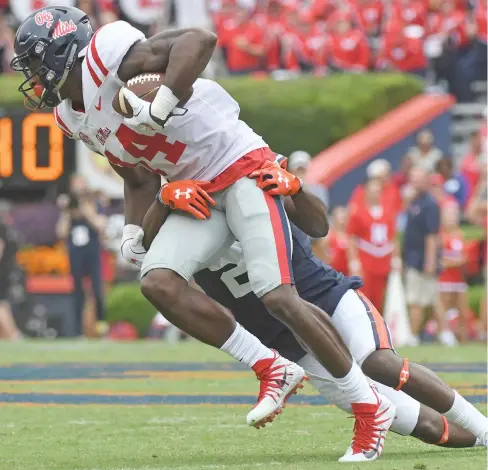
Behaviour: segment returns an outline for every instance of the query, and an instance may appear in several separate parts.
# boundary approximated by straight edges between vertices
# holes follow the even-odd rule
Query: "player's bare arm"
[[[144,232],[143,245],[146,250],[148,250],[157,234],[164,223],[166,219],[170,212],[161,204],[157,203],[155,200],[148,210],[144,217],[143,221],[142,226]]]
[[[262,168],[251,173],[250,177],[255,178],[258,186],[263,190],[274,196],[285,196],[284,206],[290,220],[309,236],[316,238],[323,237],[327,235],[329,228],[326,208],[321,200],[314,195],[303,188],[303,182],[296,176],[286,170],[287,160],[283,159],[280,163],[266,163]]]
[[[196,28],[165,31],[153,36],[146,41],[135,44],[129,51],[119,67],[118,74],[119,78],[125,82],[141,73],[165,73],[164,85],[170,89],[177,98],[184,99],[190,88],[206,67],[216,46],[217,36],[212,32]]]
[[[121,80],[126,82],[132,78],[145,73],[164,73],[165,77],[154,98],[150,104],[140,98],[124,86],[119,92],[119,100],[125,99],[132,109],[134,117],[131,124],[149,126],[153,128],[163,127],[169,122],[175,107],[189,99],[193,84],[203,71],[209,62],[215,47],[217,39],[213,33],[195,28],[163,32],[152,37],[148,40],[136,43],[129,51],[123,60],[118,70],[118,75]]]
[[[324,237],[328,234],[329,228],[329,223],[326,208],[321,200],[313,194],[305,189],[302,189],[293,196],[286,197],[284,203],[286,212],[290,220],[308,235],[314,238],[319,238]]]
[[[154,201],[155,195],[159,191],[161,183],[161,179],[159,175],[151,173],[142,167],[129,168],[112,165],[113,169],[124,179],[124,201],[125,223],[141,227],[144,216],[146,212]],[[161,205],[161,211],[165,218],[170,209]]]

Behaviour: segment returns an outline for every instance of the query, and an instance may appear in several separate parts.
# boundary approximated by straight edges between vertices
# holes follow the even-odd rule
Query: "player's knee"
[[[179,284],[184,280],[174,272],[166,269],[156,269],[149,272],[141,281],[141,293],[150,301],[156,300],[170,307],[178,299],[180,288]]]
[[[444,424],[441,416],[436,412],[425,407],[422,407],[417,424],[412,434],[412,436],[417,438],[428,444],[438,444],[444,432]]]
[[[386,349],[382,350],[377,350],[370,354],[364,361],[362,365],[362,369],[365,374],[374,380],[396,389],[401,384],[400,388],[405,384],[408,379],[408,377],[404,371],[405,365],[404,359],[398,356],[391,349]]]

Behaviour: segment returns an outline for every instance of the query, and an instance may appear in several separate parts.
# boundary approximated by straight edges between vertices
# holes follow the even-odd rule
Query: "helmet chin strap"
[[[61,78],[57,84],[52,90],[52,94],[56,96],[58,100],[58,104],[61,103],[62,99],[60,92],[61,87],[63,86],[67,79],[70,71],[72,70],[75,61],[77,46],[75,43],[71,47],[68,59],[63,74]],[[46,91],[46,89],[43,92],[43,96]],[[42,98],[41,101],[42,103]]]

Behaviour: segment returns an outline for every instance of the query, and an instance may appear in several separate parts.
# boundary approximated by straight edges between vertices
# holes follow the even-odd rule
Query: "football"
[[[165,75],[162,73],[145,73],[136,76],[129,80],[125,86],[139,97],[148,102],[152,102],[155,97],[158,90],[161,85]],[[133,110],[121,90],[114,96],[112,104],[115,111],[116,111],[125,117],[130,118],[133,116]],[[177,106],[183,106],[188,101],[192,94],[192,90],[189,90],[188,95]]]

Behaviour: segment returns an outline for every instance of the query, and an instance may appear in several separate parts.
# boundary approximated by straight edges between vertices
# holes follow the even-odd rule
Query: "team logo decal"
[[[66,35],[73,32],[77,31],[77,27],[71,19],[69,21],[65,21],[59,20],[55,27],[52,38],[57,39]]]
[[[111,134],[111,130],[107,127],[103,128],[98,129],[96,136],[97,140],[103,145],[105,145],[106,141],[110,135]]]
[[[48,11],[44,10],[37,13],[34,18],[37,25],[41,26],[45,24],[46,28],[51,28],[54,19],[52,13]]]
[[[82,132],[79,132],[79,136],[80,140],[82,140],[85,144],[93,146],[94,144],[92,140],[86,134]]]

